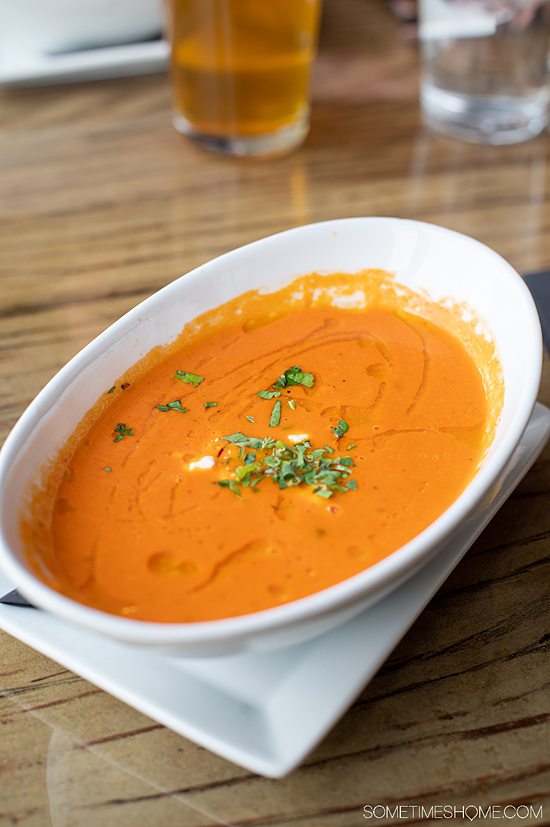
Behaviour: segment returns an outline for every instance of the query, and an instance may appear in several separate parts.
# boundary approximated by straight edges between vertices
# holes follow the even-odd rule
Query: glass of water
[[[526,140],[539,134],[550,122],[550,0],[420,0],[420,34],[422,53],[421,103],[425,121],[435,129],[451,136],[491,144],[510,144]]]

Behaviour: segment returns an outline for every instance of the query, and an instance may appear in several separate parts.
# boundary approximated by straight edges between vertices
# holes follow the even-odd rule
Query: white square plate
[[[483,511],[464,522],[454,537],[444,544],[435,558],[390,595],[357,617],[314,640],[275,652],[199,659],[167,657],[94,635],[40,610],[0,605],[0,628],[176,732],[250,770],[269,777],[280,777],[295,768],[337,721],[376,672],[534,462],[550,434],[550,410],[537,403],[523,437]],[[0,574],[0,595],[14,587]]]

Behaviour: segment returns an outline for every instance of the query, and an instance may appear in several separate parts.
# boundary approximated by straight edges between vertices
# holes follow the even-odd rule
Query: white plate
[[[37,51],[11,49],[0,52],[0,84],[24,84],[35,85],[53,83],[64,83],[153,73],[166,70],[170,48],[165,40],[159,39],[153,41],[90,49],[59,54],[43,54]]]
[[[280,777],[294,769],[335,723],[369,681],[466,552],[529,469],[547,441],[550,431],[550,410],[537,403],[526,430],[507,467],[498,494],[484,511],[464,522],[453,539],[446,542],[436,557],[404,584],[364,613],[317,639],[276,652],[197,659],[168,657],[146,652],[97,636],[43,611],[0,605],[1,628],[171,729],[247,769],[269,777]],[[0,575],[0,594],[9,591],[13,584]]]

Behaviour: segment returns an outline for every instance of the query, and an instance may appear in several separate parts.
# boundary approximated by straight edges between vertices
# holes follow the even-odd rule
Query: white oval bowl
[[[166,286],[122,317],[74,357],[42,390],[15,425],[0,454],[0,565],[25,596],[36,605],[63,618],[125,642],[185,654],[214,654],[283,647],[315,636],[353,616],[392,590],[437,553],[439,547],[470,514],[490,499],[528,421],[536,399],[541,375],[542,345],[540,326],[534,303],[520,276],[503,258],[476,240],[437,226],[409,220],[370,217],[335,220],[296,228],[255,242],[210,261]],[[503,368],[505,388],[503,409],[493,441],[478,472],[458,498],[429,527],[386,558],[353,577],[310,596],[269,610],[227,619],[196,623],[154,623],[121,618],[84,606],[52,590],[33,575],[24,561],[18,523],[29,486],[40,479],[45,462],[54,456],[104,390],[154,346],[172,341],[189,320],[253,288],[275,290],[302,274],[313,272],[354,272],[367,268],[380,268],[395,273],[397,281],[415,289],[425,289],[435,301],[451,295],[457,302],[467,302],[492,329]]]

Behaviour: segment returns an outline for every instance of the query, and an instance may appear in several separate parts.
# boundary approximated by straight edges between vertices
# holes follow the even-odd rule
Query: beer
[[[246,145],[262,147],[262,138],[301,131],[300,140],[307,130],[310,68],[314,56],[321,0],[170,0],[170,19],[172,48],[171,65],[175,99],[175,126],[187,133],[228,141],[239,139]]]

